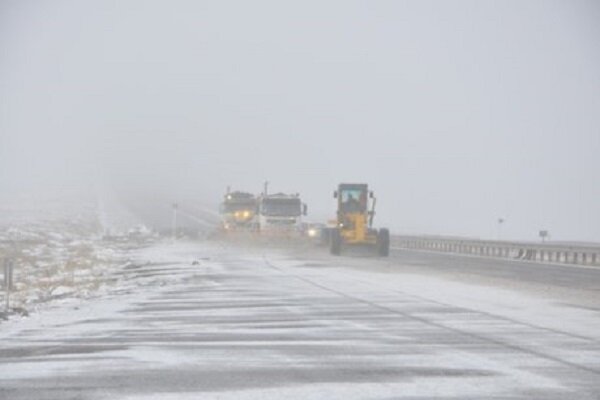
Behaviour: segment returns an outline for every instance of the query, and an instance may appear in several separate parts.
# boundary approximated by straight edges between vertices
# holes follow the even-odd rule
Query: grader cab
[[[330,252],[335,255],[341,254],[342,248],[348,245],[359,245],[368,246],[376,249],[378,255],[385,257],[389,255],[390,238],[389,230],[385,228],[375,229],[372,226],[375,210],[376,200],[372,192],[369,192],[367,184],[340,184],[337,191],[334,192],[334,196],[337,200],[337,211],[336,226],[330,231]]]

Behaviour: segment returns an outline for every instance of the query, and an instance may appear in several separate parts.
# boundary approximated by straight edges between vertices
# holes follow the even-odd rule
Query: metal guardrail
[[[588,246],[554,244],[548,243],[544,244],[538,243],[493,241],[451,238],[447,238],[420,236],[392,236],[392,246],[407,249],[425,250],[488,257],[551,263],[600,266],[600,247]]]

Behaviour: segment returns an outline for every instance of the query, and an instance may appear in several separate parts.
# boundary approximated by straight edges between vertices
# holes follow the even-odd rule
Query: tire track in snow
[[[264,255],[263,260],[267,266],[283,274],[294,278],[325,291],[356,302],[364,304],[376,309],[397,315],[439,329],[469,338],[495,345],[510,350],[533,356],[584,372],[596,375],[600,375],[600,370],[595,368],[569,361],[559,357],[536,350],[483,335],[452,327],[439,322],[434,321],[424,317],[418,316],[359,297],[344,292],[324,285],[304,276],[288,272],[283,268],[276,265]],[[406,294],[400,291],[397,291],[398,294]],[[428,299],[424,300],[434,303],[435,302]],[[584,341],[590,339],[583,337]],[[494,314],[489,315],[496,318]],[[414,296],[407,293],[407,296]]]

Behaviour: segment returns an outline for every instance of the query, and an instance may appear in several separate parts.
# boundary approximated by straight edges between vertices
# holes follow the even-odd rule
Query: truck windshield
[[[262,214],[268,216],[281,216],[296,217],[301,215],[301,204],[300,199],[264,199],[262,203]]]
[[[223,208],[224,212],[231,213],[231,212],[248,210],[249,211],[254,211],[256,207],[256,204],[254,200],[248,200],[244,201],[233,201],[227,202],[223,204]]]

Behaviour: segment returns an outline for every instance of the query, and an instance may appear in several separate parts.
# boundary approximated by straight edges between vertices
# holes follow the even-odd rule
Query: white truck
[[[268,234],[278,236],[290,236],[303,233],[304,226],[301,218],[307,214],[307,205],[302,203],[299,194],[290,194],[276,193],[278,194],[261,195],[258,200],[258,229],[263,234]]]

